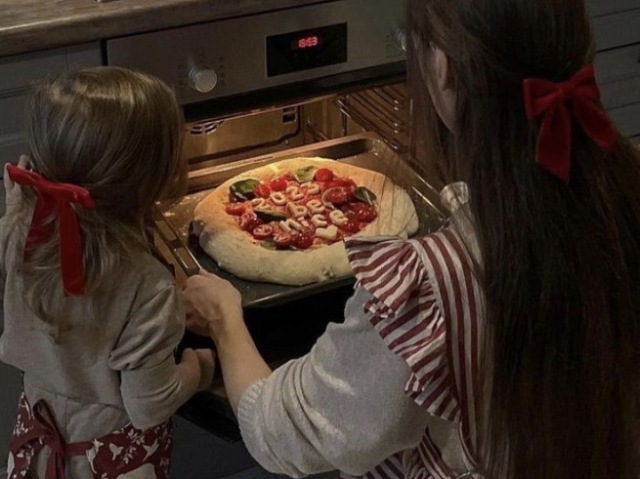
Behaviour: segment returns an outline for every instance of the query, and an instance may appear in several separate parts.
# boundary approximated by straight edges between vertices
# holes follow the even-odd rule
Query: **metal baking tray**
[[[243,280],[218,267],[217,263],[199,246],[197,237],[191,233],[191,223],[196,205],[218,185],[241,172],[284,159],[298,157],[323,157],[377,171],[387,176],[409,193],[417,210],[420,225],[416,236],[423,236],[437,229],[446,217],[440,205],[438,193],[410,167],[406,158],[395,152],[385,143],[375,135],[366,133],[312,144],[272,154],[231,163],[209,170],[198,170],[190,173],[190,187],[196,190],[168,206],[159,205],[155,215],[156,230],[178,264],[188,276],[195,274],[202,268],[231,281],[242,295],[244,308],[267,307],[354,283],[352,277],[343,277],[302,286],[291,286]]]

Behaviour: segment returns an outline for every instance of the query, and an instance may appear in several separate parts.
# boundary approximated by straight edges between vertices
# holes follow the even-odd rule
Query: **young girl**
[[[145,219],[155,201],[179,185],[185,176],[185,166],[180,157],[182,120],[179,107],[170,89],[157,78],[117,68],[97,68],[71,73],[36,87],[31,97],[29,125],[30,158],[22,157],[18,166],[7,166],[4,177],[8,211],[0,221],[0,267],[3,293],[4,329],[0,342],[0,359],[23,372],[24,392],[18,406],[18,419],[10,446],[8,478],[34,477],[45,478],[167,478],[172,438],[170,415],[196,391],[208,387],[213,376],[212,352],[187,350],[177,366],[172,355],[183,334],[184,314],[176,294],[173,276],[152,253],[145,234]]]
[[[445,479],[482,476],[493,479],[638,479],[640,472],[640,153],[629,141],[618,135],[601,107],[592,65],[594,48],[583,0],[409,0],[414,65],[434,130],[424,132],[449,181],[458,182],[444,190],[443,202],[455,210],[447,227],[429,237],[408,240],[351,238],[345,243],[357,282],[355,293],[346,307],[344,325],[330,325],[308,355],[271,372],[258,355],[243,323],[238,295],[228,283],[206,274],[190,278],[184,293],[194,311],[208,320],[193,323],[207,326],[215,341],[227,389],[248,449],[265,468],[295,476],[335,468],[368,478]],[[426,110],[416,95],[416,114]]]

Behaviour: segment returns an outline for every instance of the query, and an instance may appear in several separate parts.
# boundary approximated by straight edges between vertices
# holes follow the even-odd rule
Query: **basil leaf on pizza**
[[[317,158],[296,158],[273,163],[241,174],[219,186],[196,206],[194,220],[199,226],[201,246],[221,267],[244,279],[294,285],[300,285],[350,275],[350,268],[342,240],[351,235],[379,236],[384,235],[410,236],[417,231],[418,221],[414,205],[406,192],[382,174],[366,169],[332,160]]]
[[[254,189],[260,185],[260,181],[253,179],[246,179],[244,180],[238,181],[232,184],[229,189],[230,197],[233,201],[244,201],[253,199],[255,196]]]
[[[353,193],[355,198],[361,201],[369,204],[373,204],[377,199],[376,195],[364,186],[360,186],[355,189]]]
[[[256,215],[263,221],[267,223],[271,222],[286,221],[287,217],[286,213],[266,207],[263,209],[255,209]]]
[[[309,182],[313,180],[317,170],[317,167],[310,165],[311,166],[306,166],[298,169],[293,173],[294,179],[299,183],[305,183]]]
[[[278,248],[277,247],[274,241],[270,239],[268,239],[260,242],[260,246],[266,249],[271,250],[275,250]]]

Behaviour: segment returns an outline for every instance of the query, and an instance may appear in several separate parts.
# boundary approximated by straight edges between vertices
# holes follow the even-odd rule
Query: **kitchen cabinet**
[[[601,90],[603,103],[615,124],[623,134],[636,140],[640,139],[640,27],[640,0],[588,0],[587,2],[592,19],[597,51],[595,62],[596,72]]]
[[[595,18],[602,16],[636,9],[640,8],[638,0],[587,0],[591,16]]]
[[[28,149],[26,141],[25,126],[25,112],[28,90],[33,83],[41,79],[58,75],[70,70],[101,65],[101,51],[99,42],[91,43],[0,58],[0,172],[3,171],[4,163],[16,161],[20,153],[27,153]],[[0,213],[4,213],[4,189],[0,186]]]

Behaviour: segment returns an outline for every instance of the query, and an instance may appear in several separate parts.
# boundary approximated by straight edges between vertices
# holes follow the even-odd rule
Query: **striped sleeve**
[[[364,311],[375,329],[392,352],[404,360],[412,372],[405,386],[405,393],[428,412],[449,421],[458,421],[459,409],[446,351],[447,335],[444,318],[439,307],[436,292],[417,249],[421,244],[415,240],[404,240],[396,238],[362,238],[354,237],[346,241],[347,254],[359,287],[365,288],[373,298],[365,304]]]
[[[361,476],[353,476],[341,471],[340,479],[403,479],[407,477],[402,458],[404,453],[397,453],[384,461],[372,470]]]
[[[484,303],[480,284],[475,273],[475,267],[468,250],[461,236],[453,228],[446,228],[418,241],[417,249],[435,287],[440,310],[447,319],[447,347],[448,361],[454,381],[454,389],[461,405],[461,431],[468,458],[474,464],[473,454],[478,448],[477,420],[479,404],[477,400],[482,390],[479,371]]]

